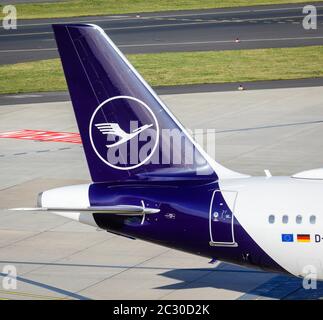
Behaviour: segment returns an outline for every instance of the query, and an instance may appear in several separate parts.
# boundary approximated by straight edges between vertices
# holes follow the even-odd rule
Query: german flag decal
[[[300,242],[310,242],[310,235],[308,234],[297,234],[297,241]]]

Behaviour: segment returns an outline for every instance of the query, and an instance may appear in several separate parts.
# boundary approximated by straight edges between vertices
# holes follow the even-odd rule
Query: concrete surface
[[[255,270],[225,264],[210,265],[206,259],[140,241],[123,238],[49,214],[36,214],[25,212],[9,212],[7,208],[34,205],[38,192],[54,187],[85,182],[90,180],[81,146],[65,143],[28,141],[12,139],[0,139],[0,277],[1,282],[4,278],[3,267],[8,264],[17,267],[18,279],[17,289],[8,291],[0,286],[0,298],[17,299],[212,299],[267,299],[320,298],[323,294],[322,289],[309,292],[301,289],[301,280]],[[186,127],[193,128],[214,128],[216,133],[212,139],[215,145],[216,160],[232,169],[246,173],[263,175],[263,169],[270,169],[273,174],[291,174],[305,169],[323,167],[323,127],[322,87],[203,93],[161,96]],[[34,129],[77,132],[70,102],[47,103],[0,106],[0,132],[19,129]]]

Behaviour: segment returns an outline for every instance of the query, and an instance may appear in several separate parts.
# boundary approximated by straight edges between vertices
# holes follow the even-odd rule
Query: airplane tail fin
[[[151,88],[133,67],[101,28],[95,25],[84,24],[53,25],[56,40],[71,98],[90,172],[93,182],[101,182],[135,180],[205,178],[216,179],[222,176],[235,176],[235,173],[221,166],[211,159],[193,140],[184,128],[172,114]]]

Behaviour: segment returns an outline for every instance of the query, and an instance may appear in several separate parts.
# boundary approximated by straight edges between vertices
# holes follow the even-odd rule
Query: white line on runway
[[[210,44],[233,43],[236,41],[234,40],[219,40],[217,41],[209,41],[187,42],[179,42],[161,43],[157,43],[135,44],[119,44],[118,47],[122,48],[139,47],[162,46],[169,46],[178,45],[176,46],[185,45],[193,45]],[[323,39],[323,36],[316,37],[294,37],[296,38],[288,37],[282,38],[248,39],[240,39],[240,43],[245,42],[255,42],[278,41],[285,41],[292,40],[290,41],[299,40],[306,40]],[[0,53],[21,52],[49,51],[56,50],[58,48],[43,48],[41,49],[22,49],[4,50],[0,50]]]
[[[4,97],[9,98],[20,99],[31,98],[38,97],[42,97],[42,95],[40,94],[20,94],[16,95],[9,95]]]
[[[0,50],[0,53],[4,53],[17,52],[29,52],[44,51],[48,51],[57,50],[57,48],[42,48],[38,49],[20,49],[4,50]]]
[[[195,45],[206,44],[227,43],[233,43],[236,41],[234,40],[220,40],[216,41],[209,41],[189,42],[183,42],[165,43],[161,43],[141,44],[121,45],[117,45],[122,48],[130,47],[137,47],[154,46],[158,46],[187,45]],[[253,42],[272,41],[276,41],[297,40],[306,40],[323,39],[323,36],[319,37],[305,37],[287,38],[289,37],[283,38],[277,38],[257,39],[240,39],[240,43],[243,42]]]
[[[0,53],[4,53],[17,52],[28,52],[45,51],[53,51],[58,49],[56,48],[43,48],[39,49],[20,49],[4,50],[0,50]]]
[[[158,18],[179,17],[199,16],[210,15],[216,15],[235,14],[240,13],[263,12],[277,11],[294,10],[302,10],[304,7],[287,7],[285,8],[278,8],[260,9],[238,10],[234,11],[218,12],[207,12],[197,13],[175,14],[170,14],[146,17],[139,17],[142,18],[150,18],[154,19]],[[98,22],[126,20],[130,20],[139,19],[138,17],[132,17],[130,16],[113,18],[113,16],[108,16],[108,18],[102,19],[80,20],[74,20],[72,23]],[[20,24],[19,27],[30,26],[41,26],[50,25],[56,22],[52,22],[42,23]],[[316,6],[316,8],[323,8],[323,6]],[[63,22],[57,22],[60,23],[65,23]],[[226,8],[221,8],[224,9]]]

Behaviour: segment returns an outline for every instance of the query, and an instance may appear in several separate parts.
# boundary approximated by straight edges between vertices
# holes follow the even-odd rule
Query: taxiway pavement
[[[16,266],[18,274],[18,288],[10,291],[0,287],[0,298],[9,299],[186,299],[317,299],[323,296],[323,287],[319,285],[318,290],[304,291],[300,279],[224,264],[209,265],[207,259],[136,240],[130,240],[50,214],[35,214],[28,212],[11,212],[8,208],[34,205],[38,192],[58,186],[88,182],[89,176],[82,147],[76,144],[31,141],[1,138],[0,143],[0,276],[4,277],[3,268],[6,264]],[[309,87],[261,90],[163,95],[162,98],[184,125],[190,128],[214,128],[216,133],[213,138],[216,160],[234,170],[255,175],[264,175],[263,169],[268,169],[275,175],[289,175],[306,169],[323,167],[323,128],[322,87]],[[69,101],[61,102],[0,105],[0,132],[23,129],[78,132]]]

